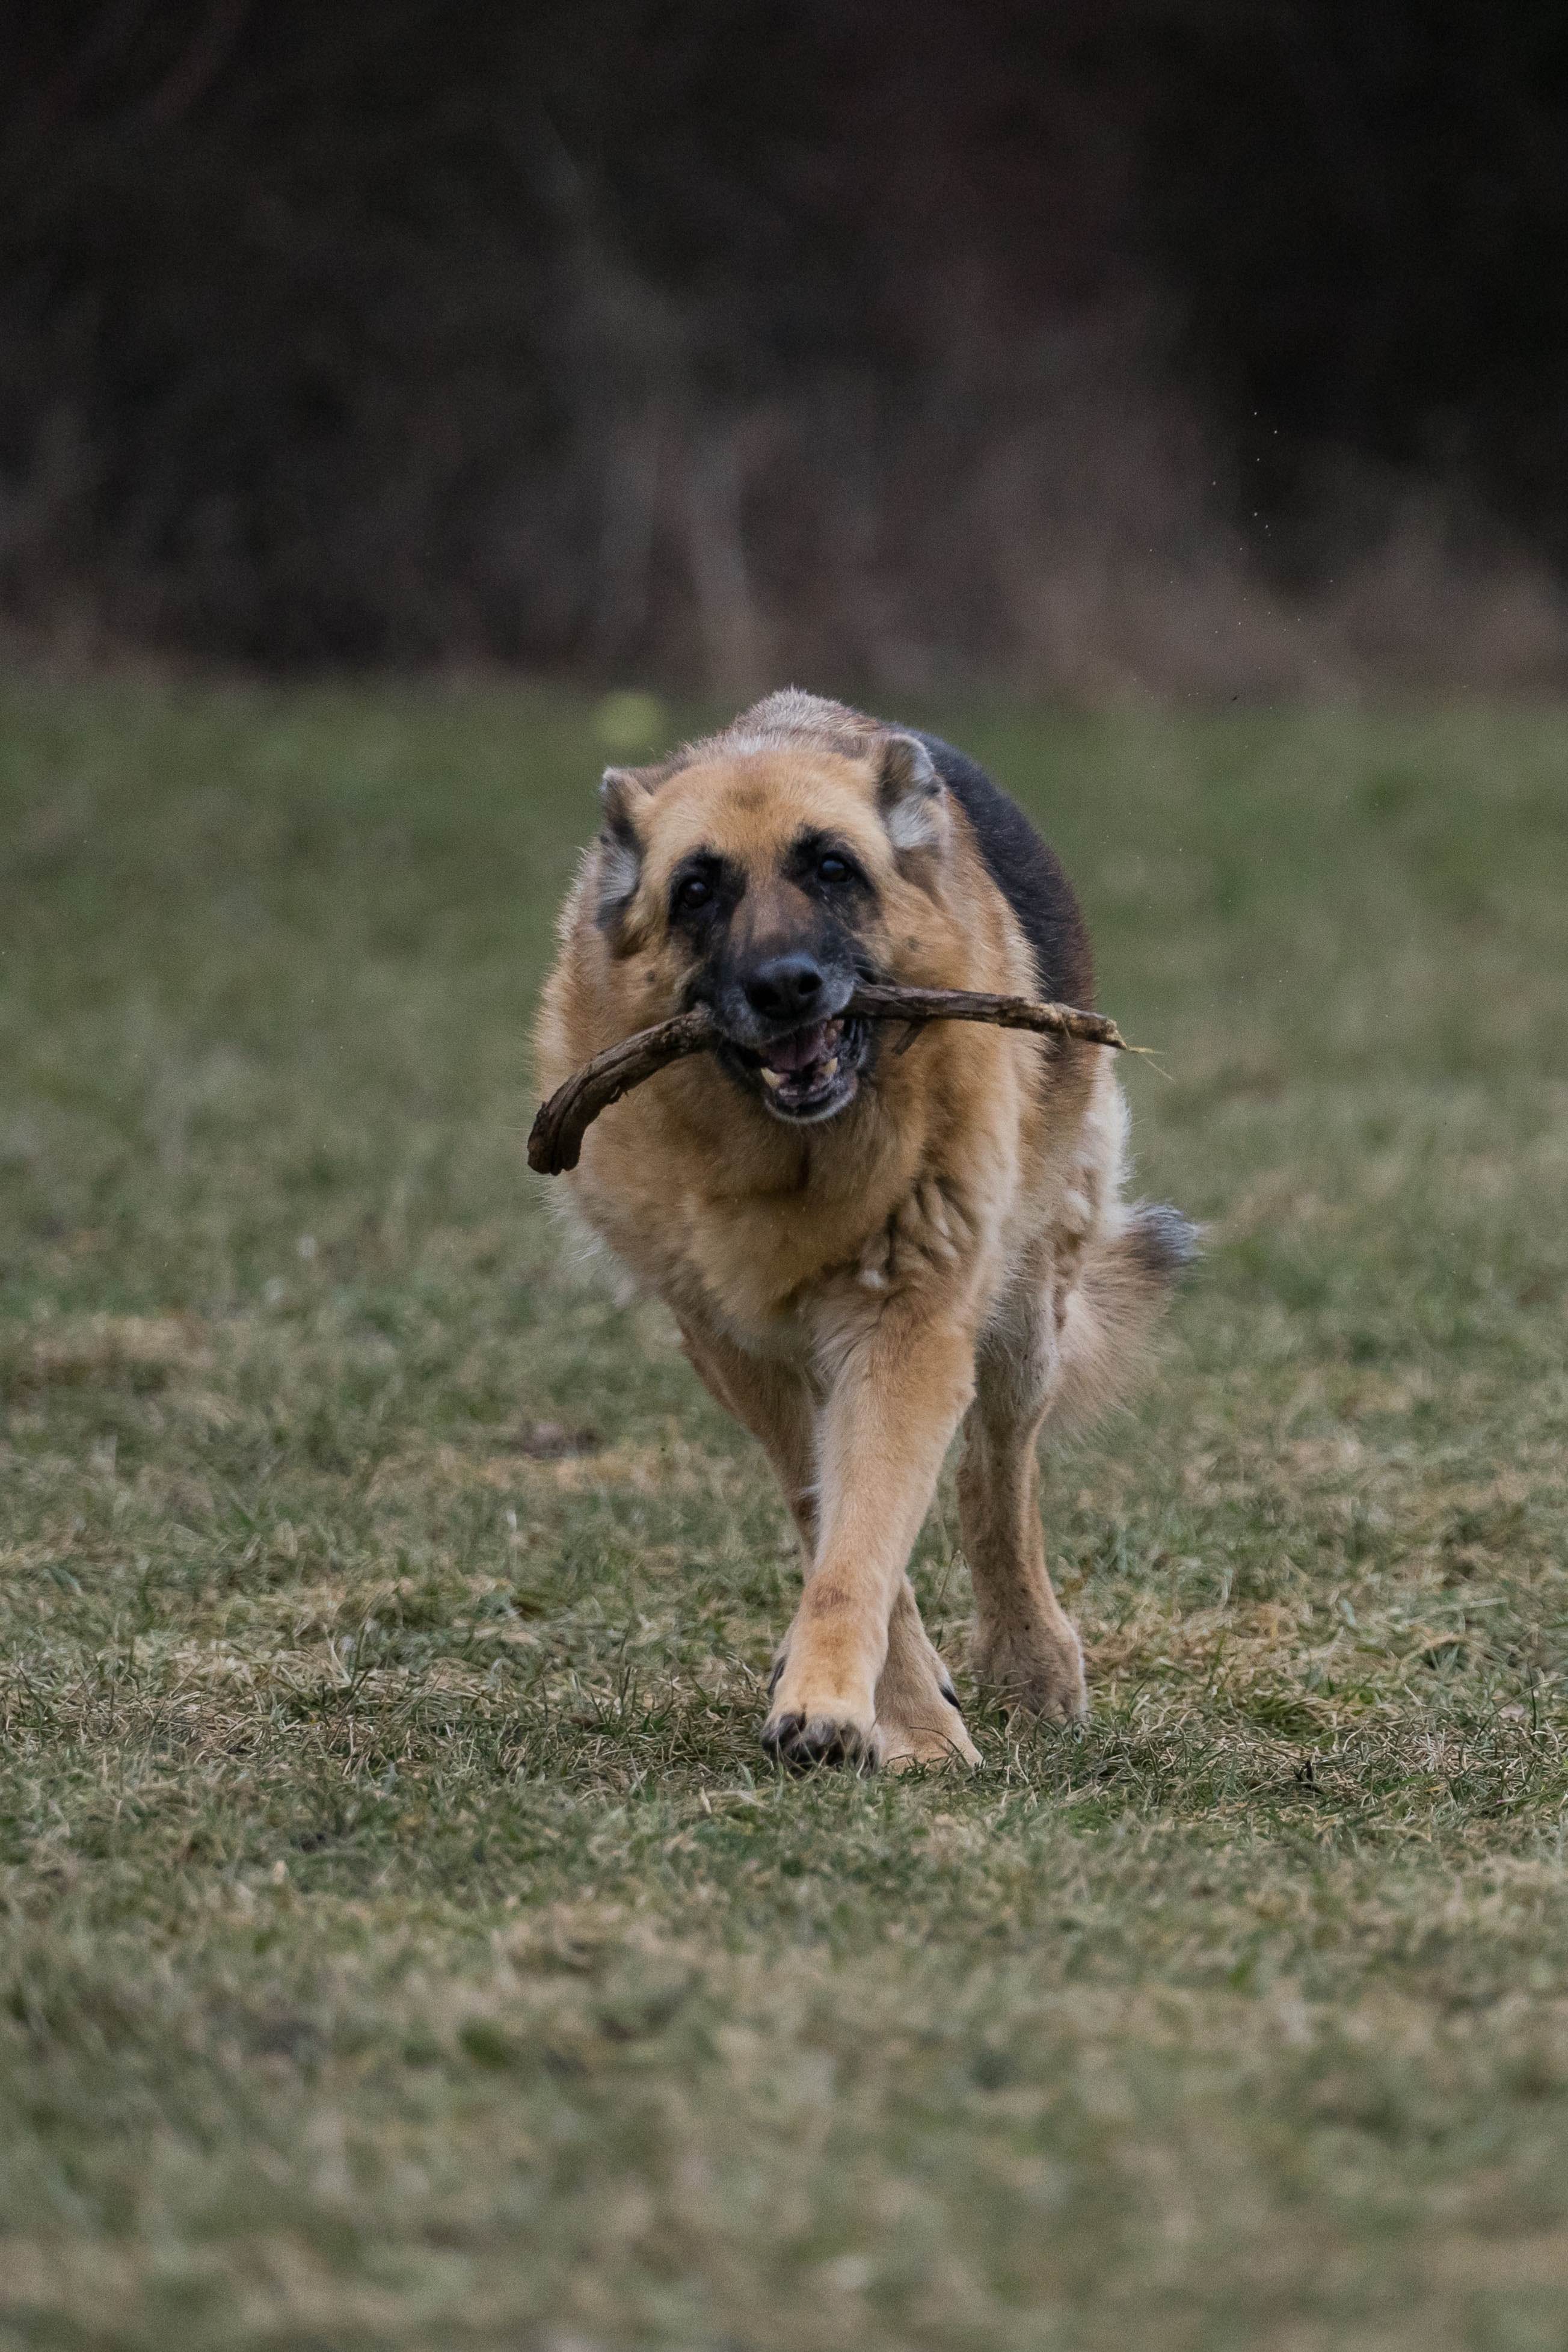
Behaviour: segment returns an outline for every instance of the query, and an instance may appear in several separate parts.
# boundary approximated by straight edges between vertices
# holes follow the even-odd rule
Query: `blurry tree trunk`
[[[766,629],[752,590],[744,539],[744,503],[747,467],[759,438],[758,419],[717,425],[694,435],[688,452],[685,487],[685,539],[707,690],[720,699],[746,699],[768,684]]]
[[[606,424],[601,467],[601,526],[589,645],[600,667],[638,660],[643,652],[650,626],[652,578],[666,465],[667,424],[659,407],[650,403],[634,412],[624,412]]]

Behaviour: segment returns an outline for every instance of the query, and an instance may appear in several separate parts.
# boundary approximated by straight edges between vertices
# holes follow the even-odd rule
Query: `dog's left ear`
[[[949,824],[946,792],[928,753],[917,738],[907,734],[894,734],[883,739],[878,791],[878,806],[892,844],[897,851],[940,850],[947,845]]]
[[[598,844],[598,872],[597,915],[601,929],[613,932],[618,929],[639,887],[644,848],[638,820],[664,770],[607,767],[600,788],[603,820]]]

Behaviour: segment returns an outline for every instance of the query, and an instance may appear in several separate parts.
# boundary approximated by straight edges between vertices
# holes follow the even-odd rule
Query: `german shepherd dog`
[[[978,1762],[944,1662],[925,1632],[905,1569],[953,1434],[965,1424],[957,1506],[975,1598],[974,1674],[1004,1702],[1069,1722],[1086,1711],[1081,1645],[1050,1581],[1038,1504],[1037,1435],[1048,1415],[1079,1421],[1119,1394],[1171,1283],[1193,1254],[1194,1231],[1175,1210],[1123,1201],[1128,1115],[1107,1048],[956,1022],[924,1025],[900,1051],[898,1032],[843,1016],[861,981],[1023,994],[1092,1006],[1091,949],[1070,883],[1020,812],[969,760],[940,740],[789,689],[655,766],[605,773],[602,824],[566,904],[538,1031],[538,1075],[547,1092],[596,1052],[699,1002],[722,1027],[722,1048],[665,1069],[590,1129],[573,1181],[575,1208],[640,1283],[669,1304],[699,1378],[766,1450],[793,1517],[805,1562],[803,1595],[775,1662],[763,1745],[789,1765]]]

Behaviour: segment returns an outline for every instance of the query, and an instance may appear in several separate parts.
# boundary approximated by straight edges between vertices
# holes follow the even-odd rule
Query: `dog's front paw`
[[[793,1704],[782,1694],[764,1725],[761,1742],[770,1755],[791,1770],[803,1771],[821,1766],[846,1767],[864,1774],[874,1770],[882,1759],[875,1717],[841,1698],[803,1698]]]
[[[1014,1633],[978,1638],[972,1660],[975,1675],[1002,1703],[1062,1724],[1082,1723],[1089,1713],[1082,1647],[1072,1627],[1063,1619],[1060,1626],[1040,1630],[1033,1638],[1024,1639]]]

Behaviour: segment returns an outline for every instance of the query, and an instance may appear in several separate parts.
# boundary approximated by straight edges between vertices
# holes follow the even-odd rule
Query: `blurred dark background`
[[[571,0],[12,0],[0,19],[0,615],[14,645],[189,656],[276,667],[478,664],[736,692],[785,677],[894,692],[974,681],[1027,693],[1229,695],[1567,681],[1568,14],[1558,0],[806,0],[756,5]]]

